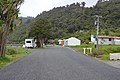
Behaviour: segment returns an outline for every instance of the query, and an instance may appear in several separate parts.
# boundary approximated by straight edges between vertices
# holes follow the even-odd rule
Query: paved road
[[[75,52],[74,52],[71,50],[63,47],[55,46],[56,47],[51,47],[47,49],[40,49],[35,51],[27,56],[26,56],[20,60],[0,70],[0,80],[120,80],[120,69],[115,68],[97,60],[88,56]]]

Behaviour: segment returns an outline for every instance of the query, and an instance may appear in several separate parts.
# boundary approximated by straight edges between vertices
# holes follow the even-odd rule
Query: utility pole
[[[98,50],[98,40],[99,30],[100,22],[100,18],[102,18],[102,16],[96,15],[94,16],[97,17],[97,21],[96,19],[95,23],[97,26],[97,27],[96,39],[97,43],[96,41],[96,47]]]

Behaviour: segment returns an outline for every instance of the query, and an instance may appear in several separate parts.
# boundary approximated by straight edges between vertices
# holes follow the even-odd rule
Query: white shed
[[[70,37],[72,38],[69,38],[65,40],[64,41],[64,46],[76,46],[81,44],[81,41],[78,39],[74,37]]]
[[[64,40],[58,40],[58,43],[61,44],[62,44],[62,41]]]

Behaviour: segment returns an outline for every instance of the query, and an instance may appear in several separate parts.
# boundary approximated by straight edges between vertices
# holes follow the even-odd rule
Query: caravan
[[[36,41],[33,40],[35,39],[25,39],[25,47],[29,48],[33,48],[36,47]]]

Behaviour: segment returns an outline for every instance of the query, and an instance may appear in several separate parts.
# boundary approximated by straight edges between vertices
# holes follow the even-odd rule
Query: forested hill
[[[23,20],[22,21],[21,25],[20,25],[15,29],[17,30],[12,31],[14,32],[10,34],[8,38],[8,41],[11,42],[15,43],[13,42],[18,43],[22,41],[23,43],[25,39],[28,38],[29,30],[31,21],[35,18],[31,17],[20,17],[19,19]]]
[[[120,36],[120,4],[120,0],[110,0],[108,1],[98,0],[97,4],[95,6],[91,7],[85,7],[85,3],[75,3],[68,5],[60,7],[53,8],[53,9],[49,11],[45,11],[39,14],[35,19],[40,18],[47,18],[51,23],[52,24],[51,33],[53,39],[58,38],[66,38],[72,36],[74,36],[80,38],[82,40],[87,40],[89,39],[91,34],[96,34],[96,27],[95,22],[96,18],[95,15],[99,15],[103,17],[100,20],[100,28],[99,35],[107,35]],[[29,29],[28,27],[32,20],[28,18],[27,17],[24,21],[26,20],[26,22],[20,26],[20,28],[12,34],[9,39],[14,42],[17,42],[24,41],[25,38],[28,38]],[[22,19],[24,19],[23,17]]]
[[[101,29],[105,29],[107,28],[109,29],[120,28],[120,0],[115,0],[105,1],[99,0],[97,4],[93,7],[88,8],[83,6],[79,3],[73,3],[73,4],[61,7],[58,7],[51,10],[50,11],[41,13],[38,17],[45,17],[51,21],[54,27],[61,29],[67,30],[66,31],[66,32],[71,33],[82,30],[92,30],[90,29],[94,30],[95,28],[94,23],[95,19],[95,15],[99,15],[102,16],[101,23]]]

